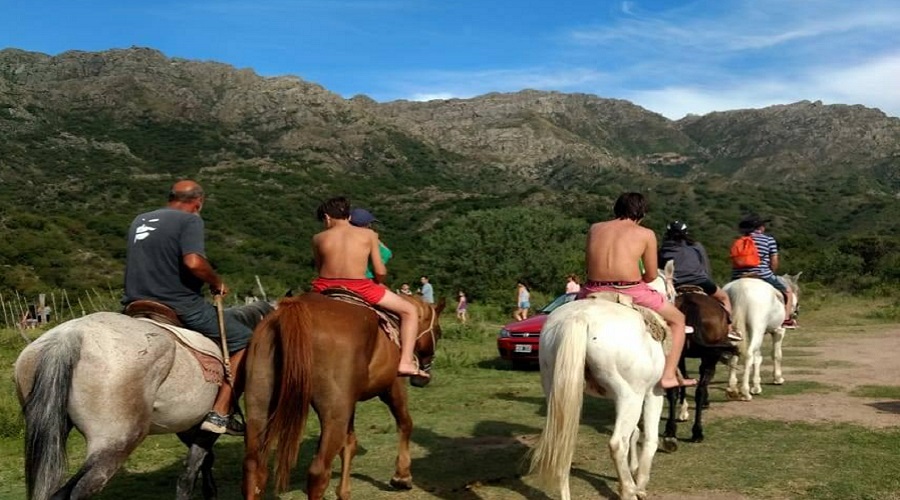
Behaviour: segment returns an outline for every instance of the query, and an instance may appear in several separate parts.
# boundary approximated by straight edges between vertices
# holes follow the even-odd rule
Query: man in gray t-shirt
[[[137,300],[153,300],[171,307],[185,326],[218,341],[220,335],[216,308],[205,300],[202,294],[202,286],[208,283],[213,294],[227,295],[228,288],[206,259],[204,240],[204,223],[199,215],[205,198],[202,188],[195,181],[183,180],[174,184],[169,194],[169,200],[166,207],[139,215],[133,220],[128,234],[125,276],[125,293],[121,303],[125,305]],[[227,343],[233,374],[242,374],[241,366],[252,332],[251,328],[238,320],[234,310],[224,310]],[[212,410],[201,425],[202,429],[218,433],[238,430],[231,423],[232,405],[237,396],[230,385],[222,383]]]
[[[427,276],[422,276],[420,280],[422,285],[420,291],[423,301],[429,304],[434,304],[434,294],[432,285],[431,285]]]

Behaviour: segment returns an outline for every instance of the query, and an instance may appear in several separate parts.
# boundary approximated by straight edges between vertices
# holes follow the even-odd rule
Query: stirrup
[[[236,435],[240,436],[244,434],[244,424],[238,421],[231,415],[221,415],[214,411],[210,411],[206,416],[200,427],[201,430],[218,434],[223,434]]]

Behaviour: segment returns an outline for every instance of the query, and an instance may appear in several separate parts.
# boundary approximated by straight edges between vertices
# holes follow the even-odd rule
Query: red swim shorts
[[[640,282],[636,284],[624,286],[610,285],[600,285],[592,286],[591,282],[583,284],[578,298],[582,298],[593,292],[614,292],[623,294],[632,297],[635,304],[645,307],[657,312],[665,305],[666,301],[664,296],[652,288],[646,282]]]
[[[374,305],[378,303],[384,296],[386,292],[386,288],[376,283],[370,279],[355,279],[323,278],[319,277],[312,281],[312,291],[319,292],[329,288],[343,288],[351,291],[359,295],[368,303]]]

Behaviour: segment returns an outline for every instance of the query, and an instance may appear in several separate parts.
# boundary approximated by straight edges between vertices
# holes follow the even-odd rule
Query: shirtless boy
[[[647,211],[647,201],[640,193],[625,193],[620,196],[614,206],[615,219],[593,224],[589,230],[586,249],[587,281],[581,288],[582,296],[599,291],[613,291],[631,296],[636,304],[652,309],[664,318],[672,332],[672,347],[666,358],[664,370],[660,385],[664,389],[676,387],[680,385],[691,386],[698,384],[694,379],[679,380],[676,373],[685,339],[685,319],[683,314],[660,294],[647,285],[657,277],[657,241],[653,230],[639,226]],[[645,270],[641,273],[638,263],[642,258]]]
[[[387,271],[380,254],[377,233],[367,227],[355,227],[350,224],[350,203],[346,198],[336,197],[323,202],[317,209],[317,216],[326,229],[313,237],[313,248],[318,276],[312,283],[313,291],[320,292],[327,288],[342,287],[357,293],[369,303],[394,312],[400,316],[401,355],[398,370],[400,376],[417,376],[429,378],[428,372],[419,370],[413,354],[417,332],[418,312],[414,304],[387,289],[383,284]],[[366,268],[371,259],[374,280],[366,278]]]

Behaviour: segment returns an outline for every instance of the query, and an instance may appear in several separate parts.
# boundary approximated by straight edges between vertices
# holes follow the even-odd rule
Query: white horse
[[[543,431],[533,450],[530,473],[536,473],[542,483],[558,485],[563,500],[570,500],[569,477],[571,464],[576,444],[584,392],[596,396],[609,397],[615,401],[616,419],[608,447],[618,474],[620,495],[623,500],[646,498],[652,459],[657,449],[659,421],[663,405],[663,390],[659,385],[665,361],[665,355],[662,343],[652,338],[639,311],[604,299],[590,297],[563,305],[550,314],[541,332],[539,358],[543,388],[547,401],[547,416]],[[659,277],[651,285],[672,299],[674,292],[672,285],[673,266],[670,261],[665,270],[666,281]],[[643,445],[638,447],[639,432],[638,423],[643,414]]]
[[[25,474],[28,499],[35,500],[54,498],[87,498],[101,491],[129,455],[149,434],[177,433],[182,440],[191,445],[186,468],[177,485],[177,499],[189,499],[198,472],[202,470],[204,498],[216,497],[215,485],[212,479],[212,445],[218,435],[197,431],[200,422],[211,408],[219,385],[205,381],[203,369],[185,346],[164,328],[149,322],[113,312],[97,312],[56,326],[31,343],[20,354],[14,366],[16,387],[25,418]],[[63,485],[67,467],[66,441],[73,427],[79,430],[86,439],[87,456],[80,470]],[[272,308],[264,301],[240,308],[239,319],[251,327]],[[206,340],[216,350],[216,343]]]
[[[729,381],[726,393],[730,398],[751,401],[753,395],[762,393],[760,368],[762,361],[762,354],[761,350],[765,333],[771,333],[773,337],[773,381],[777,386],[784,383],[782,371],[782,346],[785,330],[782,326],[785,308],[779,292],[769,284],[757,278],[741,278],[726,284],[723,289],[729,296],[733,307],[732,319],[734,328],[743,334],[744,339],[740,347],[743,368],[741,388],[737,388],[738,357],[732,357],[729,363]],[[799,302],[798,275],[784,275],[779,277],[792,292],[791,311],[796,314]],[[752,389],[750,383],[751,375],[753,383]]]

